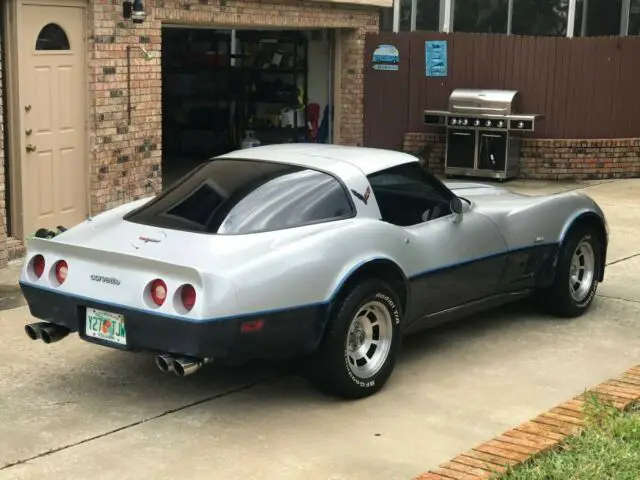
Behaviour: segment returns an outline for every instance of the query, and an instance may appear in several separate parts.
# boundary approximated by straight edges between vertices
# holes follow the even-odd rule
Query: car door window
[[[400,226],[411,226],[440,218],[451,213],[449,205],[452,195],[438,180],[425,171],[418,162],[414,162],[387,169],[368,176],[370,183],[381,213],[382,220]]]

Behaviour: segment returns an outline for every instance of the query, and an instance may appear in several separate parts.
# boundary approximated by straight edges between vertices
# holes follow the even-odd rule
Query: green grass
[[[640,480],[640,409],[637,404],[626,412],[621,411],[591,395],[585,404],[586,426],[582,434],[568,439],[559,447],[512,469],[501,476],[499,480]]]

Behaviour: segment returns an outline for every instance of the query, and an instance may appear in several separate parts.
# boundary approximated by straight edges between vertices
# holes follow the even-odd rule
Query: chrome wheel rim
[[[378,373],[385,363],[390,351],[393,335],[393,330],[391,314],[385,305],[378,301],[371,301],[362,306],[354,317],[349,327],[346,343],[346,355],[349,368],[354,375],[361,379],[369,379]]]
[[[578,246],[574,252],[570,265],[569,280],[570,293],[573,300],[577,302],[583,301],[588,295],[592,286],[595,274],[595,256],[593,248],[588,241],[583,241]]]

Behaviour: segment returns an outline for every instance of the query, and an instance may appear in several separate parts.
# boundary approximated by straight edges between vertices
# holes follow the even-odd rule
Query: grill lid
[[[505,90],[459,89],[454,89],[449,98],[449,112],[457,114],[465,113],[476,114],[509,115],[517,112],[517,103],[519,99],[518,91]]]

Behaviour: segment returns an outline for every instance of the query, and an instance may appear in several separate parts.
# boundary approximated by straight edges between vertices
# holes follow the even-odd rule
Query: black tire
[[[385,282],[375,279],[368,279],[354,287],[333,309],[321,345],[311,358],[306,371],[306,375],[314,386],[326,394],[347,399],[360,399],[371,395],[381,390],[392,373],[402,341],[401,329],[402,311],[398,296]],[[362,308],[373,301],[375,308],[384,308],[390,319],[391,338],[386,358],[381,354],[379,368],[370,376],[360,376],[350,368],[349,352],[347,342],[351,325]],[[382,328],[378,327],[379,335],[382,335]],[[370,358],[376,357],[374,352]]]
[[[593,229],[585,226],[578,226],[570,231],[566,240],[561,247],[556,271],[554,284],[548,289],[542,292],[540,298],[550,312],[561,317],[572,318],[580,316],[588,310],[596,294],[598,283],[598,278],[601,267],[602,257],[602,245],[598,235]],[[570,285],[571,265],[574,254],[577,248],[585,242],[593,251],[593,273],[590,286],[586,289],[586,294],[577,299],[572,294]]]

